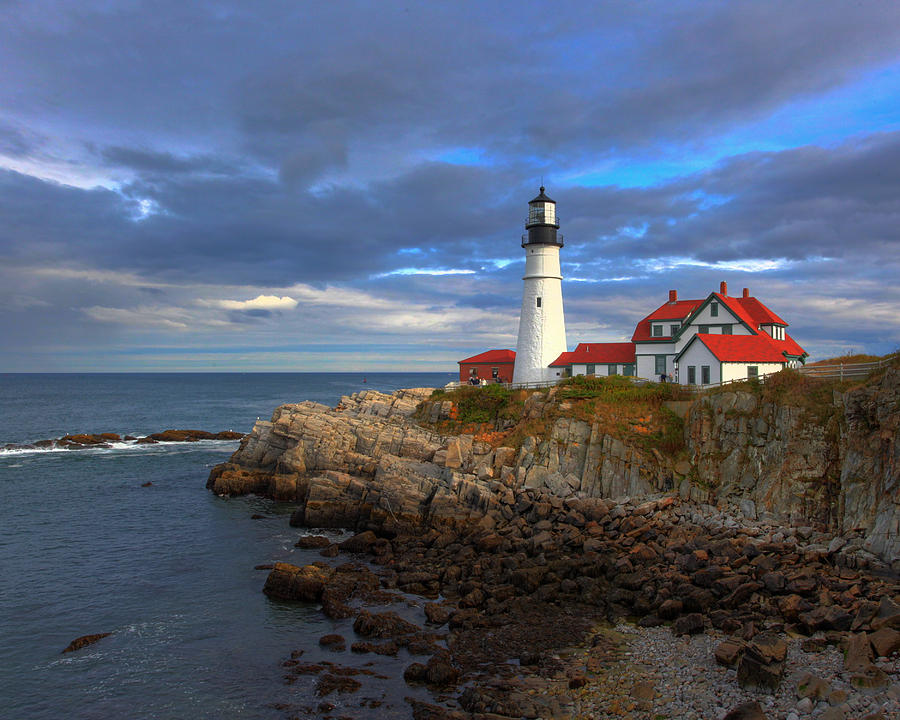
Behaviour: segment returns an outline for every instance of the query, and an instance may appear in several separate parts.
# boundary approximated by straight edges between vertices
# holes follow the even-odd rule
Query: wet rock
[[[344,638],[338,634],[328,634],[323,636],[319,640],[319,645],[332,651],[339,652],[346,650],[346,643]]]
[[[394,612],[378,613],[371,613],[367,611],[362,611],[355,620],[353,628],[356,633],[364,637],[385,639],[394,638],[415,633],[419,628],[413,624],[403,619]]]
[[[330,546],[332,543],[326,536],[301,536],[295,544],[295,547],[306,549],[311,549],[324,548]]]
[[[361,688],[361,682],[352,677],[330,673],[324,673],[319,678],[316,684],[316,695],[320,697],[325,697],[334,692],[343,693],[350,693],[355,692]]]
[[[441,626],[448,622],[452,610],[438,603],[433,603],[429,602],[424,605],[424,611],[429,624],[437,626]]]
[[[454,686],[458,683],[460,675],[459,669],[453,666],[450,658],[450,654],[446,651],[439,651],[430,658],[426,665],[426,672],[425,679],[428,684],[432,686],[444,688]]]
[[[409,684],[426,682],[428,672],[427,668],[424,664],[416,662],[409,665],[404,671],[404,680]]]
[[[378,539],[374,532],[370,531],[366,531],[353,536],[339,544],[340,549],[345,552],[360,553],[364,553],[368,551],[370,547],[376,543]]]
[[[322,565],[309,565],[300,567],[286,563],[277,562],[267,578],[263,591],[270,597],[288,600],[299,600],[309,602],[317,602],[321,599],[326,583],[334,572],[330,567]]]
[[[81,636],[72,641],[62,652],[63,654],[77,651],[95,643],[112,633],[98,633]]]

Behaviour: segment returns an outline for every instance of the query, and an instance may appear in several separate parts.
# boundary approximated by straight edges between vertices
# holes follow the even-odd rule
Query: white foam
[[[174,447],[184,447],[211,450],[216,449],[224,451],[237,447],[239,440],[202,440],[186,442],[168,441],[160,441],[153,443],[140,443],[136,440],[111,443],[106,447],[86,446],[73,449],[62,446],[34,447],[0,449],[0,458],[7,457],[68,453],[75,454],[106,454],[125,451],[163,452]]]

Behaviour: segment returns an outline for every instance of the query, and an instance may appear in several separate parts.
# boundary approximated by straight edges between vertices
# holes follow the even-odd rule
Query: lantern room
[[[562,247],[563,239],[561,235],[557,235],[559,223],[556,211],[556,203],[545,194],[545,188],[541,185],[539,195],[529,202],[529,212],[525,227],[528,233],[522,237],[522,245],[537,244],[554,245]]]

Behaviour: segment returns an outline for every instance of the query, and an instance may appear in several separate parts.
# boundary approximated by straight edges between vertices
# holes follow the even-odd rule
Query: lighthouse
[[[542,185],[539,195],[529,202],[529,211],[522,240],[526,261],[523,293],[513,378],[513,383],[526,383],[556,380],[556,373],[548,366],[567,350],[561,283],[559,252],[563,244],[563,237],[557,233],[559,226],[555,202],[546,195]]]

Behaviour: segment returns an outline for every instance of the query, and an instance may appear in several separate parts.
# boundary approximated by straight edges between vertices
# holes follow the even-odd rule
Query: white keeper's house
[[[545,382],[572,375],[608,376],[618,374],[656,380],[672,380],[683,384],[706,385],[757,377],[803,364],[808,355],[786,332],[788,324],[744,288],[740,297],[729,296],[726,282],[721,282],[719,290],[699,299],[679,300],[677,290],[669,290],[669,300],[638,322],[630,343],[580,343],[572,352],[566,349],[559,252],[563,244],[555,202],[545,195],[543,186],[538,197],[529,202],[529,215],[522,241],[526,262],[517,351],[495,350],[460,362],[462,378],[463,365],[493,353],[503,353],[507,363],[514,362],[513,383]],[[498,363],[489,369],[493,381],[503,381]],[[472,374],[488,370],[479,366]]]

